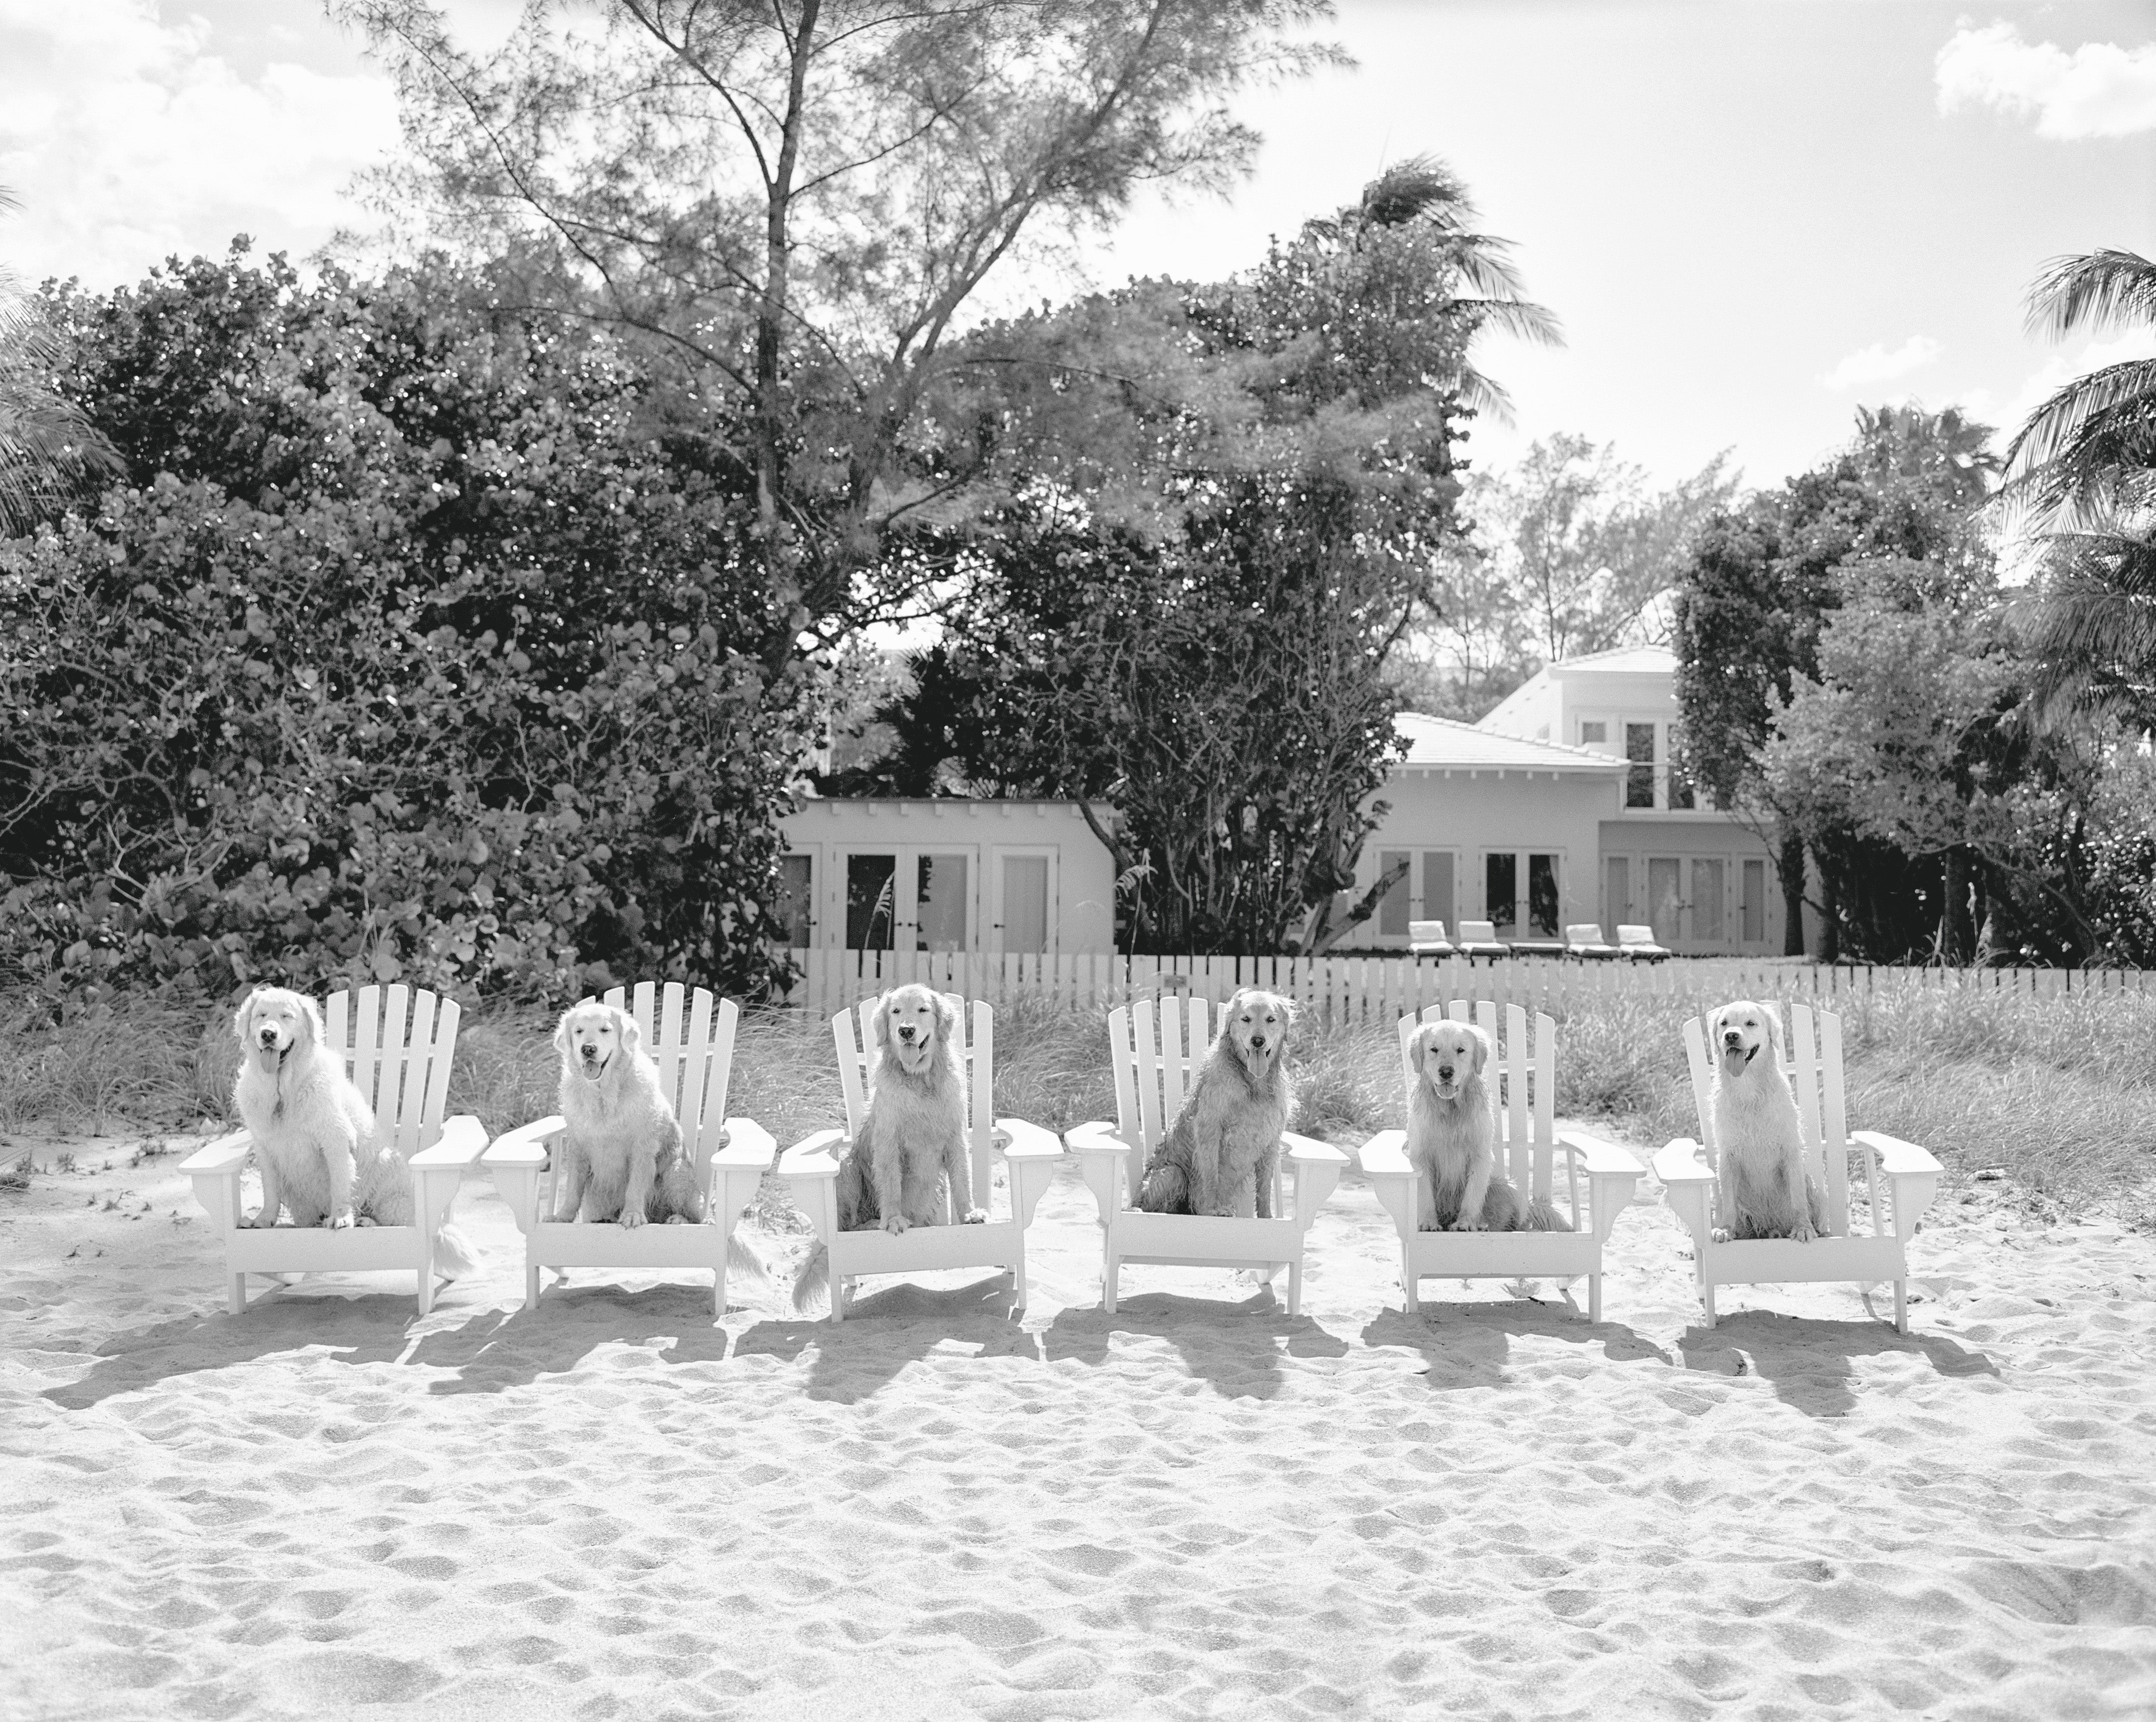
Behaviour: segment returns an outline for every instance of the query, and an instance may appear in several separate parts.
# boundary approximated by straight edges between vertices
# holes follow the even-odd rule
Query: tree
[[[2040,712],[2056,726],[2070,726],[2079,713],[2106,712],[2144,730],[2156,724],[2156,358],[2109,365],[2066,384],[2038,408],[2013,440],[2002,501],[2009,512],[2034,526],[2040,545],[2038,575],[2023,609],[2025,644],[2034,662],[2034,690]],[[2105,250],[2054,260],[2030,290],[2028,317],[2032,331],[2056,338],[2084,328],[2156,326],[2156,265],[2129,252]]]
[[[1237,87],[1337,59],[1332,49],[1291,44],[1287,33],[1327,13],[1322,0],[608,0],[592,28],[563,7],[533,4],[506,47],[484,61],[460,51],[424,0],[336,0],[334,14],[365,29],[398,80],[410,160],[382,182],[388,202],[437,211],[437,235],[484,254],[521,257],[532,302],[634,330],[670,347],[700,396],[723,400],[736,432],[720,463],[737,488],[778,605],[757,652],[774,675],[797,659],[806,639],[827,643],[877,612],[886,594],[870,576],[908,571],[908,558],[880,555],[890,528],[968,493],[977,465],[962,443],[931,434],[926,451],[910,445],[924,395],[943,370],[953,324],[1006,258],[1101,226],[1142,180],[1219,187],[1248,167],[1258,140],[1224,105]]]
[[[85,481],[114,470],[112,455],[74,404],[55,391],[51,375],[59,359],[59,349],[38,304],[12,271],[0,265],[0,537],[27,532],[68,500]],[[12,193],[0,187],[0,212],[20,207]]]
[[[1830,462],[1709,518],[1702,527],[1675,604],[1680,759],[1690,778],[1777,842],[1789,954],[1800,954],[1805,851],[1810,850],[1821,882],[1822,957],[1837,959],[1844,933],[1862,923],[1870,950],[1898,953],[1917,925],[1908,883],[1883,844],[1843,825],[1804,825],[1805,807],[1778,805],[1761,768],[1777,713],[1789,703],[1797,676],[1818,679],[1820,628],[1842,599],[1836,569],[1881,556],[1938,564],[1943,579],[1988,582],[1990,553],[1971,512],[1985,485],[1986,466],[1976,453],[1989,434],[1953,409],[1935,415],[1908,408],[1861,411],[1852,443]]]
[[[1342,931],[1334,898],[1353,884],[1357,855],[1380,809],[1365,810],[1395,748],[1394,703],[1376,671],[1397,616],[1399,598],[1379,567],[1353,553],[1354,493],[1337,480],[1252,479],[1240,482],[1173,542],[1087,520],[1081,507],[1046,498],[1014,505],[971,546],[983,568],[952,612],[942,642],[914,658],[915,691],[894,714],[901,737],[893,788],[920,794],[958,781],[981,794],[1066,797],[1111,804],[1118,827],[1094,823],[1127,883],[1129,948],[1267,954],[1319,948]]]
[[[805,743],[798,692],[731,645],[769,628],[761,569],[704,460],[711,441],[650,410],[651,380],[610,337],[491,307],[489,281],[441,268],[361,285],[331,271],[311,288],[279,257],[258,268],[229,259],[173,265],[132,290],[58,296],[52,316],[70,348],[64,378],[128,465],[95,509],[0,547],[0,863],[8,876],[0,958],[56,989],[172,981],[221,990],[236,979],[408,979],[455,990],[501,984],[572,995],[631,969],[754,991],[772,977],[770,901],[792,765]]]

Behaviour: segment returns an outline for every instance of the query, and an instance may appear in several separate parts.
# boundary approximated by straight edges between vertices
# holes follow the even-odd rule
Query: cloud
[[[2156,358],[2156,330],[2133,329],[2111,338],[2087,340],[2073,354],[2056,353],[2010,391],[1997,392],[1981,387],[1964,391],[1957,401],[1970,418],[1997,428],[1997,445],[2002,451],[2035,409],[2070,382],[2108,367],[2129,361]]]
[[[2089,42],[2070,52],[2053,43],[2025,43],[2011,23],[1998,22],[1981,28],[1964,28],[1938,52],[1934,72],[1939,111],[1948,114],[1966,107],[1989,106],[2015,115],[2035,114],[2037,135],[2051,138],[2117,137],[2156,128],[2156,43],[2128,49],[2113,44]]]
[[[0,258],[26,279],[77,275],[94,289],[132,280],[170,253],[220,254],[234,233],[254,234],[263,249],[306,253],[361,213],[341,193],[354,171],[380,158],[397,139],[394,92],[383,75],[330,76],[291,63],[270,63],[247,79],[212,50],[211,28],[199,18],[163,23],[149,0],[0,0],[0,182],[18,193],[23,212],[0,226]]]
[[[1943,352],[1942,343],[1931,337],[1917,334],[1891,350],[1881,342],[1846,356],[1819,379],[1827,388],[1839,392],[1871,386],[1896,379],[1930,364]]]

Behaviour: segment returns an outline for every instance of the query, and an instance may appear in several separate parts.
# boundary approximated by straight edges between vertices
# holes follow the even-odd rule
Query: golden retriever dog
[[[1274,1188],[1281,1138],[1293,1116],[1293,1095],[1284,1069],[1283,1054],[1296,1009],[1287,998],[1245,988],[1229,998],[1225,1022],[1172,1127],[1147,1160],[1142,1177],[1137,1205],[1146,1211],[1223,1216],[1236,1216],[1243,1191],[1254,1190],[1255,1216],[1272,1218]]]
[[[626,1230],[648,1223],[697,1224],[705,1218],[705,1197],[682,1151],[682,1132],[654,1061],[643,1048],[639,1027],[629,1012],[588,999],[569,1008],[560,1018],[553,1042],[560,1056],[559,1107],[567,1128],[562,1139],[564,1161],[557,1186],[554,1218],[558,1221],[615,1222]]]
[[[1720,1006],[1708,1019],[1710,1051],[1714,1061],[1712,1111],[1720,1159],[1714,1241],[1779,1237],[1808,1242],[1826,1229],[1822,1191],[1804,1171],[1801,1128],[1795,1097],[1782,1066],[1783,1035],[1778,1015],[1771,1008],[1748,1000]]]
[[[347,1076],[342,1054],[326,1043],[322,1019],[313,999],[285,989],[260,986],[250,993],[234,1012],[234,1030],[244,1052],[234,1081],[234,1105],[253,1141],[263,1190],[262,1206],[248,1223],[259,1228],[275,1226],[281,1208],[296,1226],[336,1228],[414,1224],[412,1184],[406,1160],[393,1144],[380,1143],[372,1110]],[[445,1224],[439,1231],[435,1267],[451,1277],[470,1273],[480,1264],[476,1253],[454,1227]]]
[[[957,1007],[927,985],[911,983],[883,995],[871,1018],[875,1060],[870,1073],[865,1117],[851,1149],[839,1164],[836,1188],[838,1227],[845,1231],[881,1229],[896,1235],[915,1226],[942,1224],[947,1180],[950,1211],[964,1224],[984,1223],[987,1212],[973,1205],[958,1037],[961,1025]],[[819,1242],[797,1271],[794,1307],[803,1310],[828,1283],[828,1248]]]
[[[1488,1034],[1475,1024],[1449,1020],[1426,1022],[1414,1031],[1408,1048],[1414,1072],[1406,1145],[1407,1157],[1420,1175],[1418,1226],[1421,1231],[1569,1231],[1574,1228],[1546,1199],[1525,1200],[1497,1168],[1495,1095],[1485,1073],[1494,1049]]]

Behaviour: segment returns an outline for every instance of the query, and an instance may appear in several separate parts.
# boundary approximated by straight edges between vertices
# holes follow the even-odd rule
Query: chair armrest
[[[836,1179],[839,1162],[830,1151],[848,1139],[843,1128],[829,1128],[813,1133],[786,1150],[779,1159],[778,1169],[782,1175],[791,1177]]]
[[[1935,1175],[1943,1171],[1940,1162],[1925,1148],[1876,1132],[1866,1130],[1851,1133],[1851,1148],[1867,1148],[1876,1154],[1882,1172],[1890,1178],[1916,1175]]]
[[[1317,1139],[1284,1131],[1280,1140],[1286,1147],[1291,1161],[1306,1164],[1322,1164],[1331,1163],[1344,1165],[1348,1162],[1349,1155],[1346,1151]]]
[[[241,1169],[254,1146],[250,1133],[243,1130],[222,1136],[204,1145],[180,1164],[178,1170],[194,1175],[234,1174]]]
[[[1122,1156],[1135,1151],[1136,1146],[1120,1135],[1115,1126],[1104,1121],[1091,1121],[1075,1126],[1065,1133],[1065,1143],[1070,1152],[1082,1155],[1103,1155]]]
[[[1583,1132],[1560,1132],[1558,1137],[1558,1147],[1570,1153],[1576,1165],[1590,1176],[1616,1175],[1636,1179],[1643,1171],[1635,1156],[1622,1147]]]
[[[1051,1131],[1016,1117],[995,1119],[996,1146],[1007,1159],[1061,1159],[1066,1153],[1063,1144]]]
[[[1416,1175],[1404,1152],[1405,1130],[1395,1128],[1380,1131],[1366,1140],[1357,1154],[1364,1174],[1372,1178],[1411,1178]]]
[[[544,1167],[548,1160],[547,1142],[566,1131],[566,1120],[559,1115],[551,1115],[503,1133],[485,1150],[481,1160],[490,1167]]]
[[[775,1139],[762,1126],[747,1118],[728,1118],[723,1123],[721,1146],[711,1155],[711,1164],[723,1167],[767,1169],[772,1165],[778,1152]]]
[[[1657,1178],[1666,1186],[1713,1184],[1717,1174],[1704,1162],[1701,1144],[1691,1139],[1675,1139],[1653,1156],[1652,1166]]]
[[[467,1169],[485,1151],[489,1144],[484,1126],[475,1114],[454,1115],[444,1122],[442,1134],[434,1144],[413,1155],[408,1164],[414,1170],[448,1168]]]

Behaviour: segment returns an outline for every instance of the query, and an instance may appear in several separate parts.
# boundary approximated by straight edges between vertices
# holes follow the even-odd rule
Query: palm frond
[[[2027,326],[2031,332],[2053,340],[2080,330],[2156,323],[2156,264],[2128,251],[2104,249],[2084,255],[2051,259],[2031,285],[2027,298]]]
[[[1460,307],[1477,312],[1484,326],[1492,326],[1526,341],[1559,347],[1565,344],[1560,321],[1549,310],[1534,303],[1507,298],[1466,299],[1455,301]]]
[[[1432,156],[1424,153],[1397,163],[1364,187],[1356,213],[1366,223],[1379,227],[1394,227],[1428,216],[1450,228],[1473,218],[1476,209],[1462,181],[1445,162]]]
[[[2009,478],[2017,478],[2061,458],[2088,424],[2107,419],[2156,424],[2156,358],[2127,361],[2102,368],[2064,384],[2035,410],[2009,445],[2006,460]]]

